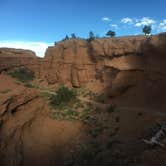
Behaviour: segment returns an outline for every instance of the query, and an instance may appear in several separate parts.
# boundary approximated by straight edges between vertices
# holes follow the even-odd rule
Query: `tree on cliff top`
[[[72,39],[76,39],[77,38],[74,32],[73,34],[72,32],[71,37]]]
[[[69,40],[69,38],[67,34],[64,40]]]
[[[110,30],[106,33],[106,36],[114,37],[116,34],[114,31]]]
[[[145,35],[145,36],[150,34],[152,29],[150,25],[145,25],[142,30]]]
[[[90,42],[95,39],[94,33],[91,31],[89,33],[89,39],[88,37],[87,41]]]

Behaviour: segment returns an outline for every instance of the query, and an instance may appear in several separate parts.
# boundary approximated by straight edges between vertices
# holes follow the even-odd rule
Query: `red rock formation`
[[[61,42],[54,46],[47,49],[46,54],[41,69],[41,78],[46,79],[49,84],[54,84],[56,83],[73,85],[71,86],[76,87],[80,87],[81,85],[85,85],[89,83],[98,81],[102,84],[104,82],[105,74],[106,69],[108,75],[108,67],[111,73],[113,69],[121,71],[130,71],[137,70],[146,72],[150,70],[164,72],[164,66],[165,62],[163,58],[164,53],[158,50],[165,50],[165,34],[161,34],[157,36],[147,37],[142,36],[117,38],[109,39],[110,38],[97,39],[91,42],[88,42],[84,40],[69,40]],[[158,62],[160,65],[157,64],[157,60]]]
[[[37,58],[35,53],[33,51],[20,49],[6,48],[0,48],[0,74],[3,71],[8,71],[12,70],[16,68],[23,67],[25,67],[35,72],[36,76],[39,76],[40,70],[40,58]]]
[[[95,148],[98,141],[100,149],[95,150],[96,165],[101,164],[100,162],[106,162],[102,165],[128,165],[136,166],[140,165],[161,166],[166,165],[165,160],[166,155],[163,150],[157,147],[151,148],[145,147],[141,139],[146,137],[151,127],[156,125],[156,122],[166,122],[166,76],[166,34],[160,34],[160,35],[148,37],[141,36],[133,37],[95,39],[92,43],[79,39],[69,40],[61,42],[47,49],[45,58],[41,59],[37,58],[34,53],[28,51],[11,49],[0,49],[0,73],[4,71],[4,73],[0,75],[0,165],[4,166],[33,165],[64,165],[65,157],[73,153],[71,148],[74,144],[77,150],[87,143],[85,140],[91,133],[86,134],[88,126],[76,121],[57,121],[49,118],[50,112],[48,102],[40,97],[40,88],[29,89],[23,84],[19,84],[12,78],[6,75],[5,71],[9,71],[21,67],[25,67],[35,72],[36,76],[36,82],[41,79],[48,84],[46,88],[53,85],[60,84],[76,87],[85,86],[90,89],[102,93],[108,97],[107,104],[116,104],[117,108],[115,112],[108,113],[103,110],[97,114],[95,111],[90,128],[92,132],[94,122],[99,132],[99,137],[93,139]],[[99,124],[95,117],[99,116]],[[105,104],[98,103],[101,107]],[[84,138],[81,141],[80,136]],[[154,157],[158,154],[158,158]]]
[[[7,70],[13,67],[25,66],[34,71],[37,77],[52,85],[55,84],[64,84],[75,87],[79,87],[83,85],[92,84],[97,82],[101,84],[106,83],[107,76],[109,72],[112,73],[115,69],[119,71],[130,71],[137,70],[145,72],[149,72],[151,71],[165,73],[165,34],[160,34],[160,35],[148,37],[141,36],[129,37],[113,38],[111,39],[107,38],[97,39],[91,42],[79,39],[69,40],[61,42],[47,49],[45,57],[42,59],[37,58],[34,53],[30,51],[13,49],[1,48],[0,51],[0,71]]]

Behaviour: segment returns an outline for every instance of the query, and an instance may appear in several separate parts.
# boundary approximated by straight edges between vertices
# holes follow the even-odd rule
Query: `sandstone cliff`
[[[164,150],[157,146],[149,147],[143,143],[142,139],[145,138],[149,139],[154,132],[156,123],[166,123],[166,61],[166,33],[154,36],[146,37],[142,36],[96,39],[90,42],[80,39],[76,39],[60,42],[55,45],[48,48],[44,58],[37,58],[33,52],[24,50],[0,48],[0,165],[7,166],[51,165],[63,166],[76,165],[103,165],[107,166],[112,165],[135,166],[161,166],[166,165],[165,158],[166,156]],[[55,93],[56,86],[63,84],[67,86],[76,88],[78,91],[88,89],[105,97],[103,101],[92,101],[92,98],[80,98],[83,109],[87,113],[86,105],[91,105],[100,106],[101,111],[92,111],[90,118],[89,125],[78,120],[74,121],[50,118],[51,110],[48,101],[41,96],[42,92]],[[36,77],[31,83],[33,86],[29,87],[25,83],[19,82],[6,73],[22,67],[34,72]],[[108,112],[104,109],[115,104],[117,106],[116,110]],[[92,147],[91,151],[83,151],[86,145]],[[82,164],[79,157],[85,157],[82,162]],[[164,137],[163,141],[165,144],[166,140]],[[71,160],[66,159],[70,156]],[[79,112],[82,108],[78,108]]]
[[[39,84],[41,81],[44,86],[50,86],[57,87],[55,86],[64,84],[70,87],[86,87],[93,91],[100,93],[107,93],[107,96],[114,96],[119,97],[123,94],[128,96],[128,101],[123,102],[118,98],[125,106],[129,102],[135,104],[135,102],[131,100],[140,101],[139,104],[145,105],[148,99],[150,103],[154,104],[154,100],[156,93],[160,94],[161,98],[156,99],[157,106],[161,105],[160,100],[164,102],[165,90],[166,55],[165,57],[166,49],[166,34],[165,33],[154,36],[147,37],[143,36],[139,36],[115,38],[106,38],[96,39],[90,42],[80,39],[67,40],[58,43],[54,46],[49,47],[46,51],[46,55],[43,59],[37,58],[33,52],[24,50],[10,49],[0,48],[0,71],[9,70],[13,70],[13,68],[17,68],[22,66],[34,71]],[[129,95],[123,92],[131,93]]]
[[[37,58],[35,52],[28,50],[19,49],[9,48],[0,48],[0,73],[4,71],[10,71],[16,68],[23,67],[25,67],[29,69],[29,70],[33,70],[36,74],[37,75],[39,74],[39,70],[40,70],[39,66],[40,62],[40,58]]]
[[[54,84],[58,83],[76,87],[86,86],[92,90],[106,93],[110,96],[121,96],[127,89],[130,95],[127,94],[128,101],[126,104],[132,103],[145,105],[143,104],[149,103],[154,104],[154,100],[161,106],[160,100],[164,105],[165,93],[165,70],[166,58],[165,54],[166,50],[166,35],[164,33],[156,36],[146,37],[142,36],[117,38],[109,39],[110,38],[97,39],[91,42],[88,42],[84,40],[69,40],[61,42],[54,46],[48,48],[41,68],[41,79],[47,80],[48,84]],[[161,98],[155,99],[156,93],[160,94]],[[138,101],[136,103],[132,100]]]
[[[74,87],[78,87],[83,86],[89,83],[93,84],[93,82],[101,84],[108,82],[104,79],[113,79],[110,77],[106,77],[110,74],[114,74],[121,71],[131,71],[135,70],[145,72],[154,72],[165,73],[165,41],[166,35],[165,33],[155,36],[148,37],[140,36],[127,37],[115,38],[106,38],[96,39],[90,42],[80,39],[76,39],[64,41],[58,43],[54,46],[49,47],[46,51],[46,55],[43,59],[37,58],[34,52],[25,50],[16,49],[0,48],[0,71],[7,70],[12,67],[25,66],[32,70],[36,73],[38,78],[42,79],[49,84],[67,84]]]
[[[47,49],[43,64],[42,65],[42,77],[47,79],[48,83],[53,84],[58,82],[61,83],[68,83],[75,87],[79,87],[87,83],[95,81],[106,82],[104,80],[110,72],[111,74],[114,70],[123,71],[128,71],[137,70],[147,72],[151,71],[165,73],[164,66],[165,42],[166,34],[161,34],[157,36],[147,37],[140,36],[134,37],[127,37],[108,39],[109,38],[97,39],[91,42],[88,42],[84,40],[70,40],[61,42],[54,46]]]

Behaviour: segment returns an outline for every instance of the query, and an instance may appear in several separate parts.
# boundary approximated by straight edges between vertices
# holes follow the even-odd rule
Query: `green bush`
[[[62,110],[56,110],[52,112],[52,117],[53,119],[64,120],[77,120],[78,118],[78,112],[77,112],[74,110],[69,108],[65,108],[62,112]]]
[[[94,128],[92,129],[94,130],[90,130],[90,135],[94,138],[95,138],[102,133],[104,129],[102,125],[98,126]]]
[[[0,91],[0,93],[5,94],[11,91],[11,89],[7,89]]]
[[[95,36],[93,32],[91,30],[89,33],[89,38],[86,40],[89,42],[93,41],[95,38]]]
[[[145,25],[142,30],[145,35],[145,36],[150,34],[152,29],[150,25]]]
[[[15,78],[20,81],[23,82],[27,82],[31,81],[35,78],[34,74],[35,73],[31,71],[24,68],[19,68],[21,69],[17,69],[13,71],[8,73],[10,75],[14,78]]]
[[[116,107],[116,105],[111,105],[107,108],[107,112],[110,113],[114,112]]]
[[[42,92],[41,91],[40,96],[47,100],[50,100],[51,94],[47,92]]]
[[[120,144],[122,143],[118,140],[114,139],[109,141],[108,140],[106,147],[107,149],[111,149],[114,144]]]
[[[67,105],[70,103],[68,102],[71,102],[76,99],[76,91],[68,89],[68,88],[63,86],[59,88],[56,92],[56,94],[52,95],[50,98],[50,103],[53,108],[62,108]]]
[[[114,37],[116,34],[114,31],[110,30],[106,33],[106,36]]]
[[[30,84],[31,83],[28,83],[24,84],[25,87],[30,88],[35,88],[34,85]]]
[[[88,108],[85,108],[81,113],[80,118],[84,123],[88,123],[90,118],[90,111],[92,111]]]
[[[100,103],[104,103],[106,99],[106,96],[103,94],[99,95],[97,97],[97,94],[94,98],[95,101]]]

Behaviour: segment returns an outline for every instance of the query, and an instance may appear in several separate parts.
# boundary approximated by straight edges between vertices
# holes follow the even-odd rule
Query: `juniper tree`
[[[110,30],[106,33],[106,36],[114,37],[116,34],[114,31]]]
[[[150,34],[152,29],[150,25],[145,25],[142,30],[145,35],[145,36]]]
[[[72,33],[71,36],[72,39],[76,39],[76,37],[75,33]]]

